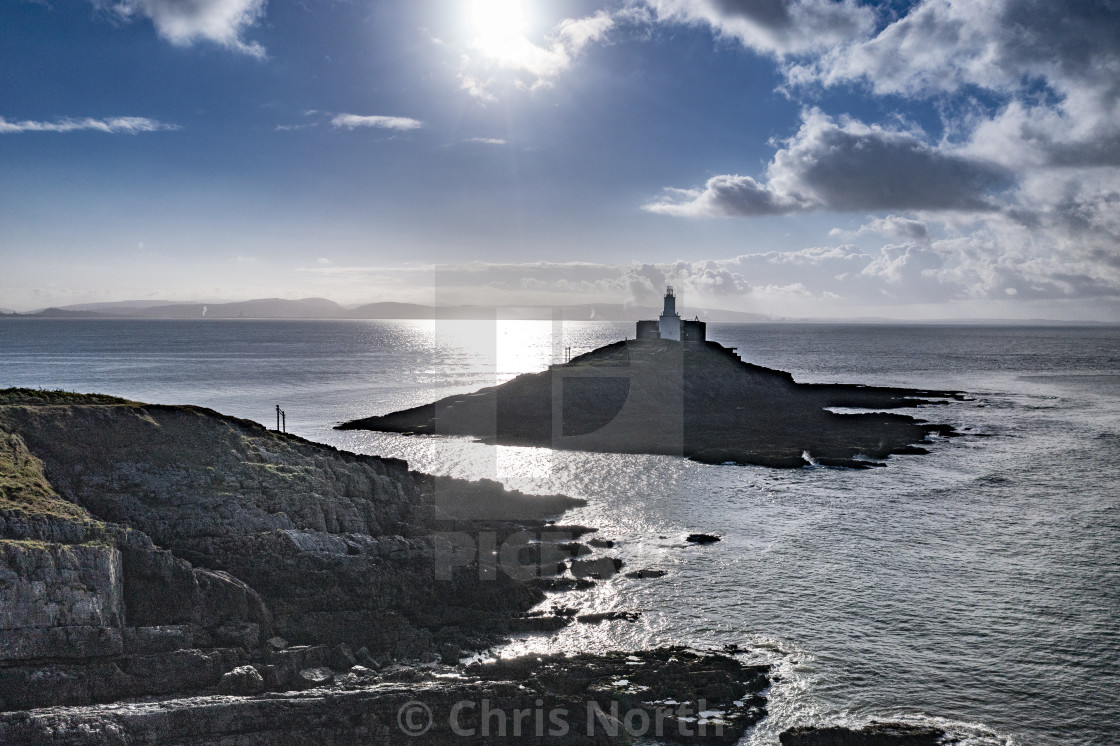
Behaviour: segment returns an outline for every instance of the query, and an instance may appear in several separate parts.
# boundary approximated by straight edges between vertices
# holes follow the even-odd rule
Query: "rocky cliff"
[[[483,574],[463,563],[436,574],[437,535],[487,530],[498,542],[517,531],[542,529],[544,519],[580,501],[507,492],[495,483],[469,483],[412,473],[403,461],[353,455],[199,408],[146,405],[105,397],[8,389],[0,393],[0,710],[113,701],[123,697],[194,692],[216,687],[238,666],[252,665],[262,688],[282,689],[300,685],[299,671],[330,666],[343,670],[359,662],[375,668],[396,659],[456,660],[462,650],[481,649],[508,635],[523,611],[542,599],[551,580],[515,580],[505,573]]]

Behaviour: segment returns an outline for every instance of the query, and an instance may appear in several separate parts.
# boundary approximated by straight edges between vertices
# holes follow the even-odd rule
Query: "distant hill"
[[[80,304],[48,308],[28,313],[14,313],[0,308],[0,316],[55,318],[218,319],[513,319],[578,321],[589,320],[633,322],[642,319],[656,319],[661,307],[617,304],[576,304],[561,306],[439,306],[394,302],[376,302],[350,307],[322,298],[287,299],[266,298],[234,302],[209,303],[156,300],[142,300]],[[686,302],[681,309],[683,318],[697,317],[702,321],[720,323],[786,323],[999,325],[1016,326],[1071,326],[1102,325],[1108,322],[1035,319],[989,319],[977,318],[908,320],[883,317],[828,318],[824,317],[783,318],[728,310],[690,307]]]
[[[235,302],[215,303],[162,301],[157,300],[92,303],[48,308],[19,316],[55,318],[236,319],[507,319],[631,321],[656,318],[661,308],[615,304],[578,304],[560,307],[546,306],[436,306],[395,302],[376,302],[348,308],[325,298],[286,299],[268,298]],[[713,309],[686,309],[686,316],[696,315],[703,320],[733,322],[768,320],[766,316]]]

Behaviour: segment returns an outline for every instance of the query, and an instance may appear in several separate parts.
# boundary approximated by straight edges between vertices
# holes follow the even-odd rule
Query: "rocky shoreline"
[[[814,464],[855,468],[882,466],[889,455],[926,454],[930,438],[958,435],[953,427],[883,410],[908,409],[967,398],[961,392],[835,384],[798,384],[789,373],[744,363],[733,350],[712,342],[677,342],[669,340],[630,340],[607,345],[539,373],[523,374],[508,382],[465,395],[451,396],[423,406],[342,423],[337,429],[362,429],[418,435],[437,434],[473,436],[487,442],[603,452],[667,454],[713,464],[731,463],[793,468]],[[835,413],[836,408],[874,411]]]
[[[491,647],[519,631],[549,631],[567,624],[633,619],[626,615],[587,615],[567,607],[533,611],[550,592],[591,585],[623,569],[609,539],[588,538],[594,529],[553,522],[578,499],[511,492],[494,482],[470,482],[415,473],[403,461],[351,454],[203,409],[142,404],[104,396],[12,389],[0,391],[0,744],[309,744],[546,742],[551,743],[626,743],[642,735],[680,743],[732,743],[766,714],[770,669],[743,663],[734,650],[709,652],[670,648],[590,655],[532,657],[466,665],[464,655]],[[798,744],[867,742],[816,740],[812,730],[794,734]],[[656,570],[640,570],[637,575],[656,583]]]

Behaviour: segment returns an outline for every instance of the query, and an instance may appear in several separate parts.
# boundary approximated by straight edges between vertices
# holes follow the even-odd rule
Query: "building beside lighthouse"
[[[706,324],[698,319],[692,320],[682,320],[676,309],[676,297],[672,286],[667,286],[662,313],[657,320],[642,320],[637,322],[636,335],[637,340],[650,340],[661,339],[688,342],[702,342],[706,340]]]

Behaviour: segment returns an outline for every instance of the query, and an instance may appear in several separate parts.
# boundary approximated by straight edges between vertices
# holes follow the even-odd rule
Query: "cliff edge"
[[[346,453],[197,407],[146,405],[110,397],[11,389],[0,391],[0,710],[115,701],[125,697],[182,694],[217,688],[299,689],[301,671],[364,664],[372,670],[402,659],[456,662],[463,651],[485,648],[507,637],[524,611],[544,598],[544,579],[515,580],[502,572],[487,578],[461,561],[440,577],[438,536],[448,532],[490,532],[497,542],[518,531],[541,531],[545,519],[583,501],[561,496],[532,496],[504,490],[498,483],[439,479],[410,471],[404,461]],[[225,680],[232,670],[254,665],[254,675]]]

